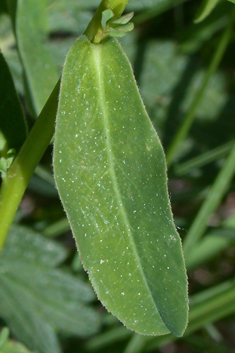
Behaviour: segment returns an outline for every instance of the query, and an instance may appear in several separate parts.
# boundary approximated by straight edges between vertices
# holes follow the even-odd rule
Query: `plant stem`
[[[6,176],[3,181],[0,193],[0,251],[2,248],[15,214],[29,181],[36,167],[53,137],[57,106],[60,82],[58,81],[48,100],[26,140],[13,163],[9,169]]]
[[[166,154],[166,158],[169,167],[172,162],[183,140],[187,134],[196,116],[198,106],[202,99],[210,79],[216,71],[220,63],[228,44],[230,39],[233,32],[233,27],[235,12],[233,9],[230,20],[224,33],[222,36],[216,51],[213,57],[207,72],[205,76],[201,86],[196,94],[194,99],[184,120],[181,126],[177,132]]]
[[[84,33],[88,38],[90,41],[96,44],[100,43],[102,39],[102,35],[99,34],[103,32],[103,30],[101,25],[102,13],[104,10],[108,9],[112,10],[114,14],[114,18],[119,18],[122,14],[126,7],[129,1],[130,0],[102,0],[102,1],[98,8]]]

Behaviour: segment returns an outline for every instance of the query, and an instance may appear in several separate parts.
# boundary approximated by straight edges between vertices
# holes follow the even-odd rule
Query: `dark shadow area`
[[[198,72],[199,66],[198,61],[198,57],[193,56],[189,58],[187,64],[183,73],[182,74],[181,78],[173,90],[172,95],[172,99],[168,111],[166,120],[164,124],[163,134],[163,138],[162,142],[165,149],[167,149],[170,143],[174,137],[175,133],[181,124],[184,118],[185,114],[181,114],[180,105],[184,98],[186,94],[190,84],[194,76]]]

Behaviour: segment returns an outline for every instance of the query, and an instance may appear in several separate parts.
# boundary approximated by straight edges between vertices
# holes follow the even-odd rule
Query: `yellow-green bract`
[[[180,239],[174,226],[168,197],[165,158],[159,139],[148,117],[139,94],[129,62],[117,41],[110,38],[99,44],[93,44],[83,35],[74,44],[68,54],[63,71],[55,136],[54,157],[54,168],[56,182],[62,202],[68,217],[83,263],[98,296],[105,307],[116,316],[129,328],[141,334],[156,335],[171,333],[180,337],[186,328],[188,307],[187,294],[187,281]]]

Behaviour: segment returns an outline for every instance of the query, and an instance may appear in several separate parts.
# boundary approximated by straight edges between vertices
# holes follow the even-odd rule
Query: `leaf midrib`
[[[93,44],[92,43],[91,47],[93,63],[95,77],[97,82],[97,86],[99,94],[99,104],[102,111],[102,116],[106,137],[105,141],[107,153],[108,161],[108,166],[113,184],[114,189],[117,200],[122,214],[125,221],[125,227],[127,228],[127,232],[135,257],[136,261],[139,265],[139,269],[142,274],[143,281],[147,289],[150,300],[153,304],[153,306],[161,319],[166,328],[167,327],[160,314],[157,308],[157,305],[154,300],[152,293],[145,277],[144,271],[141,263],[139,257],[138,251],[135,243],[132,236],[131,227],[125,207],[123,203],[122,196],[120,192],[114,165],[115,158],[112,149],[109,124],[109,115],[107,109],[105,90],[105,86],[103,77],[104,75],[102,68],[102,51],[101,45]]]

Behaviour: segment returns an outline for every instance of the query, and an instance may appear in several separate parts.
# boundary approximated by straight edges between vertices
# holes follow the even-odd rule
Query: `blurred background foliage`
[[[41,353],[106,352],[123,353],[160,352],[164,353],[195,352],[235,353],[235,186],[234,182],[235,162],[234,138],[235,134],[235,35],[232,16],[234,5],[227,1],[219,1],[211,13],[201,22],[193,23],[198,18],[199,0],[131,0],[127,10],[135,10],[135,30],[120,40],[132,64],[139,87],[148,112],[167,152],[171,150],[176,135],[189,117],[190,123],[169,166],[169,186],[175,220],[185,245],[185,254],[189,277],[190,309],[190,321],[184,337],[176,340],[173,336],[153,337],[140,336],[128,330],[103,308],[97,299],[82,268],[71,233],[54,185],[51,159],[52,147],[48,148],[40,164],[35,171],[14,222],[0,258],[0,353],[36,352]],[[76,38],[83,33],[100,0],[32,0],[0,1],[0,47],[11,73],[30,129],[61,73],[66,54]]]

